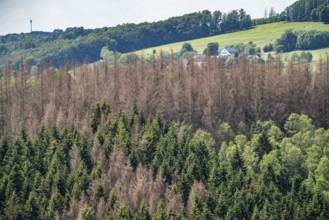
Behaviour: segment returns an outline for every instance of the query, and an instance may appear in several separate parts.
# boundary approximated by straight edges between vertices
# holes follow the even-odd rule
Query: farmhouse
[[[233,56],[236,57],[238,56],[238,51],[236,49],[232,48],[219,48],[218,52],[218,56],[221,57]]]

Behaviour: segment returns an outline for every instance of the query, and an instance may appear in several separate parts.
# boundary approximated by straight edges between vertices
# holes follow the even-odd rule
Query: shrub
[[[273,51],[273,45],[274,44],[270,43],[268,44],[263,47],[263,51],[265,52],[269,52]]]

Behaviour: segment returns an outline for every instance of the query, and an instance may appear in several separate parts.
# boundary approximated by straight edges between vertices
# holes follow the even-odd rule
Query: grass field
[[[240,43],[246,43],[252,41],[259,47],[263,48],[263,46],[269,43],[274,43],[276,39],[280,37],[284,32],[284,31],[289,29],[300,30],[305,30],[307,31],[312,30],[325,31],[329,31],[329,26],[319,22],[300,22],[288,23],[280,22],[270,24],[260,25],[248,30],[232,33],[225,34],[193,40],[169,44],[137,51],[136,52],[140,55],[143,51],[144,55],[151,54],[153,50],[160,51],[169,52],[171,51],[176,52],[180,51],[181,47],[183,43],[187,42],[191,43],[192,47],[199,52],[202,52],[206,46],[210,42],[218,42],[220,47],[223,47]],[[310,51],[313,55],[314,59],[312,60],[317,60],[320,56],[322,54],[329,52],[329,48],[317,50]]]

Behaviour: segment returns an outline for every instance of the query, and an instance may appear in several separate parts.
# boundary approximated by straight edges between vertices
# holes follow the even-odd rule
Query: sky
[[[32,19],[33,31],[52,31],[55,29],[61,29],[65,30],[68,27],[98,28],[116,26],[116,24],[148,22],[163,20],[173,16],[179,16],[188,13],[206,10],[212,11],[219,10],[224,13],[237,9],[243,8],[253,18],[263,17],[265,9],[269,10],[273,6],[276,12],[280,12],[297,0],[198,0],[0,0],[0,35],[12,33],[25,33],[30,31],[30,21]]]

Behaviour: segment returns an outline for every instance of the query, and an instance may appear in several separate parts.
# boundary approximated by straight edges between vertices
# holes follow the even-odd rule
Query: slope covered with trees
[[[174,54],[166,55],[161,52],[145,59],[133,54],[125,55],[119,59],[114,52],[110,63],[106,61],[80,66],[68,65],[77,56],[76,62],[82,62],[89,56],[90,62],[95,60],[104,44],[112,50],[127,51],[137,48],[135,39],[141,40],[143,46],[161,43],[157,37],[161,35],[163,42],[234,31],[250,27],[250,17],[241,10],[225,14],[205,11],[150,24],[146,23],[135,25],[128,24],[117,27],[92,30],[73,28],[62,31],[1,36],[0,54],[9,61],[23,56],[13,50],[36,55],[45,63],[31,73],[30,66],[39,62],[32,56],[12,63],[6,62],[0,70],[0,219],[155,219],[329,219],[329,55],[322,57],[312,70],[309,63],[294,59],[283,65],[282,57],[269,55],[266,62],[260,63],[241,56],[227,66],[222,59],[207,56],[203,62],[195,62],[193,56],[186,56],[187,60],[174,60]],[[284,34],[296,35],[295,41],[287,43],[284,35],[278,42],[285,46],[303,47],[310,42],[310,33],[298,33],[290,31]],[[241,50],[259,50],[251,41],[248,45],[240,44]],[[191,44],[185,44],[181,53],[194,51]],[[214,50],[219,44],[208,45],[208,54]],[[63,67],[57,69],[46,65],[50,64]]]
[[[329,148],[328,143],[329,131],[321,128],[317,130],[306,115],[292,114],[285,123],[283,131],[271,121],[262,122],[256,121],[249,130],[244,123],[240,123],[236,134],[227,123],[221,125],[216,136],[222,141],[220,149],[211,134],[202,130],[192,131],[190,126],[178,122],[170,123],[162,119],[159,114],[146,118],[142,112],[135,109],[131,115],[126,115],[121,111],[112,114],[110,106],[105,104],[98,104],[92,108],[90,127],[94,133],[87,138],[83,137],[73,126],[59,131],[55,126],[50,129],[41,128],[35,138],[31,139],[24,130],[12,140],[2,138],[0,146],[0,216],[4,219],[94,219],[231,219],[328,219],[329,195]]]
[[[106,62],[67,69],[41,68],[36,76],[27,75],[26,63],[22,62],[19,71],[12,71],[9,64],[0,74],[0,215],[2,219],[25,219],[29,218],[46,219],[105,219],[216,219],[272,219],[328,219],[329,196],[328,157],[328,121],[329,57],[324,57],[312,72],[308,63],[290,63],[285,68],[280,58],[269,57],[266,64],[250,62],[243,56],[227,70],[220,59],[208,58],[201,66],[194,63],[192,57],[187,64],[162,56],[149,62],[134,60],[122,67],[116,59],[110,66]]]
[[[0,63],[0,67],[10,61],[13,68],[18,69],[21,57],[22,58],[26,59],[28,67],[42,63],[46,63],[58,67],[74,63],[94,62],[100,60],[100,52],[102,47],[107,46],[111,49],[116,49],[116,42],[109,37],[106,31],[102,29],[86,30],[82,28],[69,28],[64,31],[65,32],[56,30],[52,33],[42,32],[35,32],[24,34],[11,34],[0,37]]]
[[[293,62],[283,65],[280,56],[275,58],[269,56],[265,65],[251,62],[245,57],[240,57],[228,70],[221,59],[208,59],[200,66],[196,65],[192,58],[185,64],[181,61],[175,61],[169,57],[162,56],[147,62],[142,59],[133,60],[125,66],[121,66],[117,60],[110,66],[105,62],[75,68],[58,70],[51,68],[40,68],[37,76],[26,75],[26,66],[23,62],[19,71],[12,72],[8,64],[1,73],[0,108],[0,120],[2,132],[9,135],[16,134],[23,126],[28,129],[28,134],[35,134],[39,129],[40,124],[64,126],[73,123],[79,128],[83,128],[90,113],[88,109],[98,101],[105,101],[111,104],[115,111],[122,107],[126,113],[136,106],[148,115],[153,115],[159,110],[167,120],[182,120],[198,128],[205,128],[210,131],[217,129],[220,123],[229,122],[234,127],[241,121],[249,125],[256,120],[266,120],[271,119],[279,124],[283,123],[291,113],[304,113],[310,116],[318,126],[328,126],[328,120],[329,56],[322,58],[313,72],[309,63],[297,64]]]
[[[228,13],[223,13],[219,11],[215,11],[212,13],[207,10],[201,12],[193,13],[178,17],[169,18],[168,20],[152,23],[142,23],[137,25],[133,24],[126,24],[115,27],[108,30],[110,37],[114,39],[118,42],[118,51],[123,53],[159,45],[175,42],[199,38],[212,35],[243,30],[252,27],[252,21],[250,16],[242,9],[238,10],[234,10]]]

